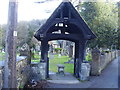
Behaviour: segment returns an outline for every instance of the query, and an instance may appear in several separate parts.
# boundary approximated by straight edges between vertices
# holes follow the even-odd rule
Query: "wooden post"
[[[85,58],[85,49],[86,45],[85,47],[86,41],[83,40],[83,41],[76,42],[75,45],[75,54],[74,67],[74,75],[75,73],[76,77],[80,77],[80,75],[79,75],[81,71],[81,65],[83,61]]]
[[[42,40],[44,41],[41,41],[41,62],[46,62],[47,61],[48,51],[48,42],[46,40]]]
[[[79,63],[78,65],[79,61],[79,54],[80,54],[79,50],[80,46],[79,48],[79,42],[75,42],[75,54],[74,58],[75,56],[74,65],[74,75],[77,77],[79,77]]]
[[[15,0],[9,0],[9,5],[8,20],[8,25],[7,23],[8,28],[6,34],[6,49],[5,47],[6,51],[5,49],[6,55],[5,63],[4,72],[4,83],[3,88],[17,88],[16,72],[16,44],[15,46],[17,35],[16,27],[17,25],[17,1]]]
[[[49,77],[48,73],[49,73],[48,69],[49,71],[49,64],[48,51],[49,50],[48,41],[46,40],[42,40],[41,43],[41,58],[40,62],[45,64],[45,68],[44,66],[45,70],[45,78],[48,78]]]

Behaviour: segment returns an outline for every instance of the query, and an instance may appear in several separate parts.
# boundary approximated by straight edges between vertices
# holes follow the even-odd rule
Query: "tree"
[[[116,3],[110,2],[85,2],[82,4],[82,8],[80,13],[86,22],[96,35],[98,37],[93,41],[94,40],[90,41],[93,42],[88,45],[93,48],[94,47],[105,47],[109,48],[113,45],[116,44],[117,40],[116,42],[116,33],[118,21],[117,23],[118,16],[116,15],[118,15],[117,12]]]
[[[18,31],[18,45],[16,46],[20,47],[24,45],[26,43],[29,47],[29,54],[28,59],[30,62],[31,58],[34,58],[34,53],[32,52],[33,48],[35,51],[35,46],[39,44],[34,42],[36,42],[36,40],[34,38],[34,34],[41,26],[41,25],[45,23],[45,20],[33,20],[28,22],[26,21],[22,21],[18,23],[18,29],[17,27]]]
[[[117,43],[117,48],[120,49],[120,23],[118,23],[118,29],[117,33],[118,31],[117,38],[118,42]],[[120,1],[116,4],[118,4],[118,22],[120,22]]]
[[[3,31],[0,25],[0,49],[2,46],[2,40],[3,36],[1,35],[3,35]]]

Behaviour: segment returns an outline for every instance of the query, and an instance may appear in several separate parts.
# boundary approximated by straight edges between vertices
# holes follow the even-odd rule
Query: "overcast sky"
[[[34,19],[42,19],[49,18],[49,17],[56,8],[62,1],[63,0],[58,0],[48,1],[47,3],[43,3],[39,4],[40,3],[34,3],[37,1],[46,1],[44,0],[18,0],[18,21],[28,21]],[[7,23],[8,15],[8,1],[10,0],[0,0],[0,24],[5,24]],[[120,0],[108,0],[111,1],[120,1]],[[90,0],[86,0],[88,1]]]
[[[34,2],[38,0],[36,0],[19,0],[18,5],[18,21],[28,21],[34,19],[43,19],[48,18],[51,14],[57,7],[61,2],[61,0],[48,1],[47,3],[36,3]],[[10,0],[0,0],[0,24],[5,24],[7,23],[8,15],[8,1]],[[39,0],[39,1],[43,1],[41,0]]]

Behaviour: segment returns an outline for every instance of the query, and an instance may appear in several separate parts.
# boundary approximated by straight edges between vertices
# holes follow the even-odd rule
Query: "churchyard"
[[[116,84],[118,79],[117,71],[119,71],[115,69],[119,66],[116,62],[120,55],[120,49],[119,34],[120,34],[118,26],[118,10],[117,8],[120,4],[117,2],[111,2],[113,3],[107,2],[75,2],[78,0],[63,0],[47,20],[42,20],[36,19],[29,21],[20,21],[16,25],[17,18],[17,13],[16,9],[17,5],[15,2],[10,2],[9,5],[10,10],[9,12],[13,10],[13,13],[10,13],[8,19],[8,25],[1,25],[0,30],[0,89],[9,88],[18,88],[23,89],[30,88],[34,89],[37,88],[41,89],[46,88],[53,88],[55,87],[62,88],[61,86],[65,87],[74,88],[80,87],[89,88],[91,87],[96,88],[101,88],[108,87],[118,88],[119,82],[117,86]],[[104,80],[105,78],[105,82],[112,82],[112,84],[108,84],[102,85]],[[42,2],[43,3],[55,1],[53,0],[46,0]],[[36,3],[41,4],[41,1]],[[110,76],[114,77],[115,79],[111,78]]]

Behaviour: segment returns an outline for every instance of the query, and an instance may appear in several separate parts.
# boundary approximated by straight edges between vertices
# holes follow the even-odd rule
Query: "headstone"
[[[31,58],[30,49],[28,45],[29,44],[25,44],[20,48],[19,53],[20,51],[20,56],[27,56],[27,63],[30,64],[31,62]]]
[[[3,51],[2,49],[2,53],[5,53],[4,49]]]
[[[50,53],[49,55],[49,59],[52,60],[54,59],[54,54]]]
[[[41,55],[41,52],[39,52],[39,55]]]
[[[19,52],[20,50],[20,56],[28,56],[30,49],[29,51],[29,47],[28,44],[25,44],[20,48]]]
[[[61,58],[61,54],[58,54],[58,58]]]

